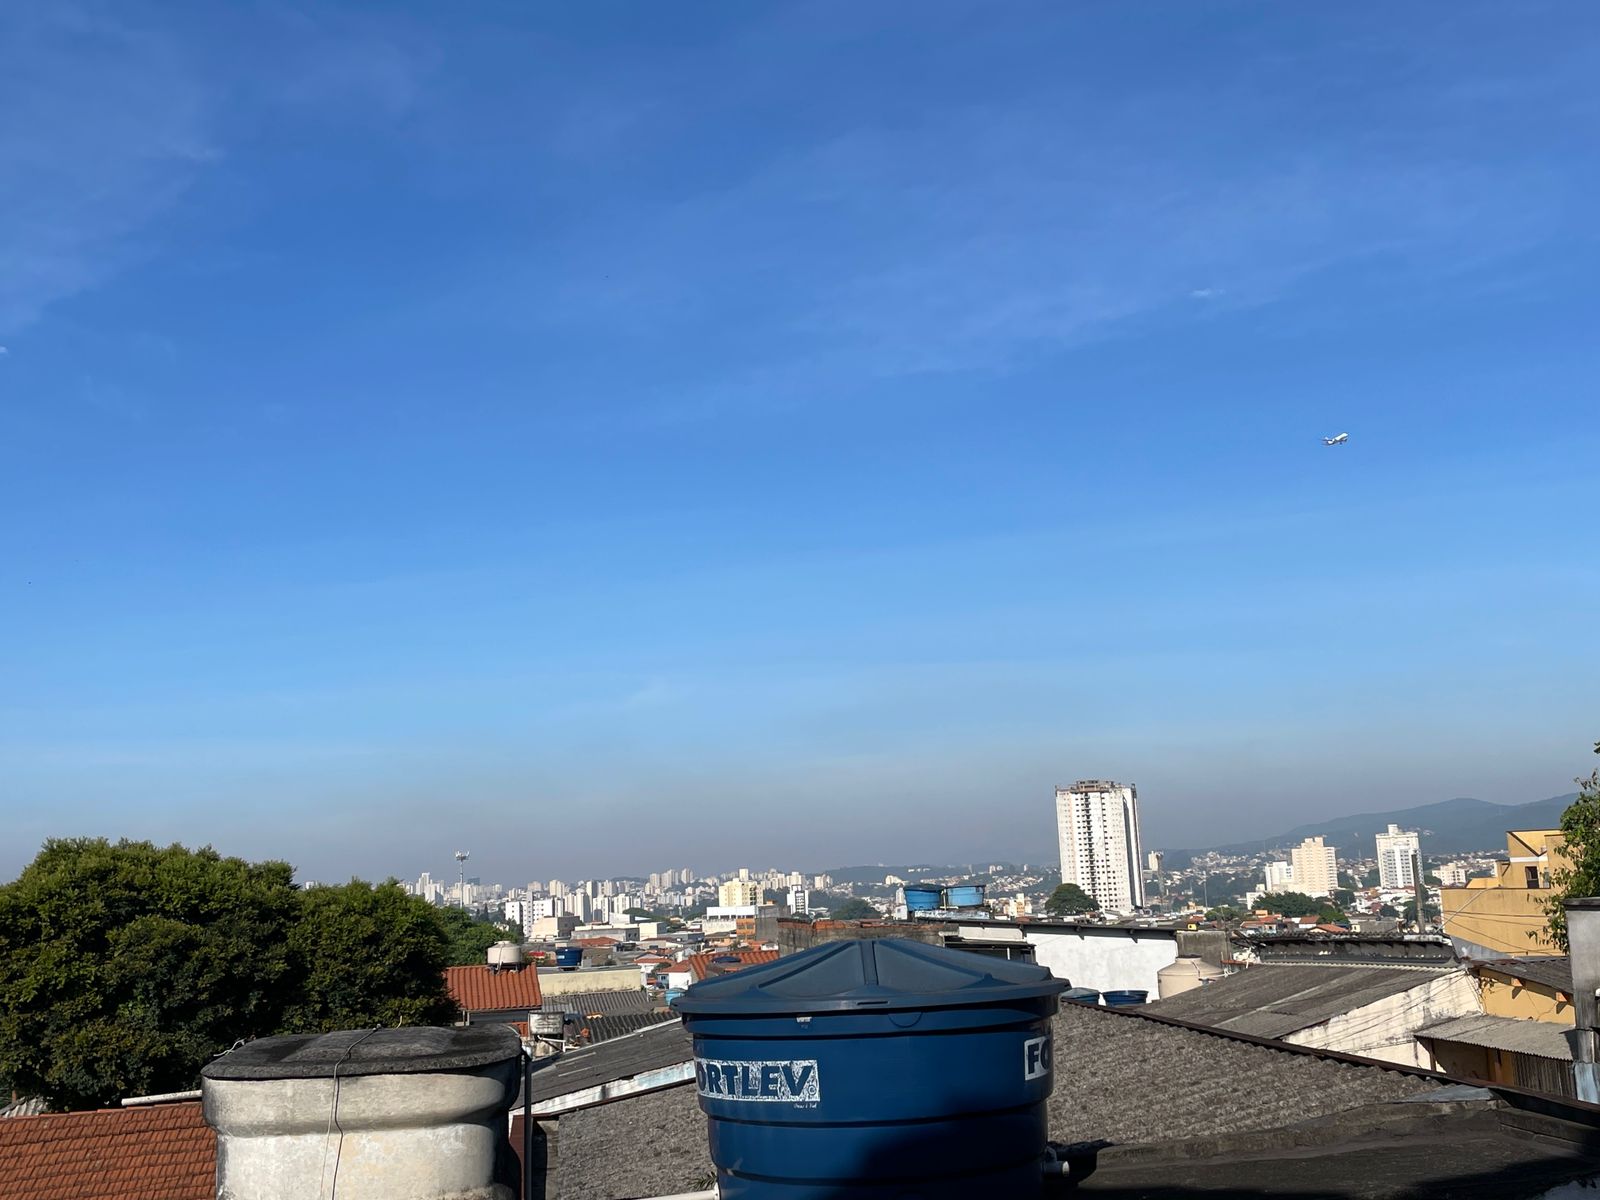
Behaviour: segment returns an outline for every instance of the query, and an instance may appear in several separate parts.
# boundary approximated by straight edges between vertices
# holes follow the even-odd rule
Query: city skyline
[[[178,0],[167,6],[10,5],[0,15],[0,107],[21,115],[0,154],[0,347],[0,822],[0,874],[12,875],[49,836],[131,836],[289,860],[314,879],[423,869],[440,846],[588,871],[616,854],[708,860],[782,851],[819,866],[852,858],[1047,857],[1056,837],[1039,795],[1079,775],[1138,780],[1147,844],[1187,847],[1285,825],[1460,796],[1521,803],[1569,790],[1593,740],[1593,490],[1583,468],[1600,450],[1596,403],[1591,51],[1600,9],[1398,6],[1379,21],[1343,6],[1125,5],[926,3],[913,21],[879,6],[507,7],[487,25],[429,6],[226,6]]]
[[[1014,844],[1011,852],[975,853],[982,846],[944,844],[944,850],[925,854],[895,853],[896,845],[886,840],[878,854],[862,844],[822,846],[815,855],[790,854],[791,868],[811,874],[850,866],[925,864],[933,866],[996,862],[1060,868],[1059,826],[1054,805],[1039,803],[1037,797],[1004,821]],[[288,850],[262,850],[224,840],[212,842],[177,833],[168,836],[139,830],[87,829],[56,832],[55,837],[101,837],[211,845],[225,855],[256,859],[277,858],[295,865],[298,878],[329,882],[351,877],[409,879],[425,872],[435,875],[439,883],[454,886],[458,866],[451,861],[455,843],[448,838],[432,849],[416,849],[392,858],[350,854],[343,849],[310,854],[298,853],[287,838],[277,843]],[[570,881],[615,878],[646,878],[661,865],[652,849],[614,846],[600,853],[587,852],[577,858],[584,866],[574,869],[571,859],[542,841],[531,841],[526,849],[507,849],[498,834],[486,828],[481,851],[472,852],[472,874],[505,882],[523,877],[559,877]],[[767,870],[784,851],[770,844],[766,848],[732,847],[722,860],[725,865],[707,867],[707,879],[737,868],[737,863],[762,862]],[[37,852],[38,845],[0,844],[0,879],[13,877]],[[1144,850],[1203,850],[1205,845],[1180,846],[1176,841],[1159,842],[1142,833]],[[1251,842],[1251,837],[1222,836],[1214,827],[1209,845]],[[1031,838],[1016,838],[1015,829],[1031,822],[1040,831]],[[682,856],[705,858],[701,847],[690,841]],[[1294,812],[1278,814],[1285,825],[1295,820]],[[1287,857],[1290,842],[1278,846]],[[913,840],[901,838],[901,851]]]

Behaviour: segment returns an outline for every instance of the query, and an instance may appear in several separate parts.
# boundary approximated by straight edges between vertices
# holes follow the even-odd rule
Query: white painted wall
[[[1448,971],[1427,977],[1415,987],[1345,1013],[1310,1028],[1286,1035],[1282,1040],[1297,1045],[1361,1055],[1385,1061],[1427,1068],[1434,1066],[1426,1050],[1414,1038],[1416,1031],[1435,1022],[1481,1012],[1479,996],[1470,976],[1465,971]]]
[[[1102,990],[1146,990],[1154,1001],[1157,993],[1157,973],[1179,957],[1174,931],[1107,927],[1059,927],[1031,924],[1018,927],[1023,938],[1034,948],[1035,961],[1074,986]],[[961,928],[967,936],[995,938],[997,926]]]

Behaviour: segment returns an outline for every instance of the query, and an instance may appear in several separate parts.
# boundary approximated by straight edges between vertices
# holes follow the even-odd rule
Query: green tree
[[[1319,922],[1333,924],[1342,924],[1348,921],[1347,913],[1337,905],[1329,903],[1323,903],[1316,912]]]
[[[1578,778],[1580,792],[1574,802],[1564,811],[1560,824],[1568,866],[1557,868],[1551,872],[1552,894],[1545,902],[1548,929],[1532,931],[1529,936],[1536,941],[1553,947],[1560,953],[1568,953],[1568,937],[1563,901],[1570,898],[1600,895],[1600,771],[1594,771],[1586,778]],[[1600,755],[1600,742],[1596,742],[1594,752]]]
[[[1334,904],[1346,909],[1355,903],[1355,897],[1353,891],[1345,888],[1338,888],[1333,891],[1331,899]]]
[[[54,1109],[108,1105],[125,1096],[194,1088],[202,1065],[242,1038],[343,1027],[448,1021],[455,1015],[441,978],[449,942],[440,910],[405,894],[394,882],[296,889],[291,866],[281,862],[249,863],[211,850],[102,839],[51,840],[15,881],[0,887],[0,1085],[41,1097]]]
[[[1078,884],[1066,882],[1054,888],[1045,904],[1044,910],[1047,915],[1058,917],[1083,914],[1097,911],[1099,906],[1093,897],[1084,892]]]
[[[90,1107],[112,1103],[121,1096],[183,1090],[195,1086],[199,1067],[239,1039],[273,1033],[278,1029],[284,992],[296,986],[288,943],[300,902],[289,864],[224,858],[213,850],[100,839],[50,840],[16,880],[0,888],[0,1080],[20,1093],[41,1096],[52,1108]]]
[[[1236,922],[1243,919],[1245,914],[1242,910],[1230,905],[1221,905],[1208,910],[1204,916],[1207,920],[1225,923]]]
[[[342,886],[313,886],[303,893],[299,917],[290,931],[289,943],[298,981],[293,999],[287,1004],[280,1024],[283,1032],[308,1032],[380,1026],[448,1024],[457,1013],[445,987],[443,974],[451,944],[442,915],[445,911],[404,892],[393,879],[377,886],[356,879]]]
[[[521,941],[521,932],[510,925],[473,916],[457,907],[433,908],[447,939],[446,957],[448,965],[470,965],[486,962],[488,949],[501,940]]]
[[[859,899],[849,899],[832,910],[830,914],[832,919],[849,921],[876,919],[882,915],[879,910],[865,900]]]
[[[1255,907],[1287,917],[1297,917],[1317,915],[1323,906],[1324,902],[1301,893],[1294,892],[1266,893],[1258,901]]]

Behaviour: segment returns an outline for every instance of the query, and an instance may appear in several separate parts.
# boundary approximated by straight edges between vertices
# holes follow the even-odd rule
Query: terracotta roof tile
[[[18,1117],[0,1122],[0,1196],[10,1200],[210,1200],[215,1194],[216,1149],[213,1131],[203,1122],[198,1101],[143,1107]]]
[[[542,1002],[537,971],[531,965],[522,969],[494,972],[485,964],[448,967],[445,972],[447,989],[459,1008],[465,1013],[519,1010],[537,1010]]]
[[[721,973],[774,961],[779,957],[779,952],[774,950],[758,950],[754,951],[726,951],[693,955],[686,960],[696,982],[703,980],[710,974]],[[739,965],[735,966],[731,963],[718,963],[716,970],[712,969],[713,960],[735,958],[739,960]]]

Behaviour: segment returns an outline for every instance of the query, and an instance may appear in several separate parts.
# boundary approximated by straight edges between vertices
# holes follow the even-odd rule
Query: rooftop
[[[199,1102],[188,1102],[144,1107],[15,1117],[0,1122],[0,1196],[22,1200],[212,1200],[215,1193],[215,1140],[212,1130],[202,1122]]]
[[[1149,1012],[1213,1027],[1268,1038],[1281,1037],[1439,978],[1440,969],[1408,966],[1262,964],[1150,1005]]]
[[[494,971],[484,963],[449,967],[445,972],[447,989],[459,1008],[465,1013],[515,1011],[524,1013],[541,1008],[541,997],[538,972],[532,965],[518,969]]]
[[[1430,1072],[1189,1026],[1142,1009],[1118,1010],[1066,1005],[1055,1019],[1057,1079],[1049,1109],[1052,1139],[1076,1145],[1072,1156],[1083,1193],[1125,1198],[1293,1196],[1319,1200],[1419,1200],[1423,1197],[1490,1196],[1503,1200],[1537,1196],[1560,1184],[1600,1174],[1600,1110],[1556,1104],[1568,1120],[1515,1104],[1515,1090],[1465,1086]],[[585,1083],[629,1069],[632,1092],[610,1103],[593,1102],[562,1114],[548,1161],[547,1195],[566,1200],[613,1200],[702,1189],[711,1175],[706,1128],[689,1076],[671,1083],[672,1060],[689,1064],[689,1042],[680,1029],[674,1041],[653,1032],[653,1077],[606,1045],[589,1052]],[[637,1145],[648,1136],[649,1154],[618,1154],[617,1148]]]
[[[692,973],[694,981],[698,982],[714,975],[774,961],[780,956],[777,950],[747,950],[743,951],[723,951],[691,955],[685,961]]]
[[[1418,1030],[1415,1036],[1462,1043],[1564,1061],[1572,1060],[1572,1043],[1576,1035],[1572,1028],[1547,1021],[1488,1015],[1469,1015],[1436,1023]]]
[[[1530,956],[1506,958],[1481,962],[1479,966],[1511,977],[1546,986],[1571,996],[1573,992],[1573,980],[1570,957],[1565,956]]]

